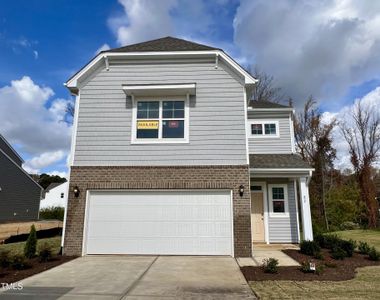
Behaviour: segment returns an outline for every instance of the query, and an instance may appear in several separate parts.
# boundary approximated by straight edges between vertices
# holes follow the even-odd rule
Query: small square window
[[[280,187],[275,187],[271,189],[273,190],[272,191],[273,199],[279,199],[283,200],[284,198],[284,188]]]
[[[272,124],[265,124],[265,134],[268,135],[276,135],[276,124],[270,123]]]
[[[139,101],[137,107],[137,119],[146,119],[150,118],[155,119],[159,118],[159,101]]]
[[[259,135],[263,134],[262,124],[251,124],[251,133],[254,135]]]
[[[163,101],[163,113],[162,117],[165,119],[166,118],[184,118],[184,101]]]
[[[61,193],[61,198],[64,198],[64,193]]]

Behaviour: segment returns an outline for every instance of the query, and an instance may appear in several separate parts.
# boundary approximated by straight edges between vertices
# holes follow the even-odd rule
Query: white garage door
[[[99,192],[90,192],[87,205],[86,220],[87,226],[85,248],[87,254],[151,254],[174,255],[232,255],[232,213],[231,196],[229,191],[159,191],[113,192],[109,191]]]

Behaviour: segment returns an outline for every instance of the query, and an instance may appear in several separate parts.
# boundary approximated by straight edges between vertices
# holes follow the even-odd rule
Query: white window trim
[[[131,139],[131,144],[168,144],[189,143],[189,95],[185,96],[165,96],[149,97],[145,96],[137,97],[132,96],[132,105],[133,103],[132,112],[132,123],[131,130],[132,128]],[[182,120],[184,120],[184,138],[162,138],[162,125],[163,124],[159,123],[159,138],[155,139],[138,139],[136,135],[137,135],[137,130],[136,126],[137,120],[137,102],[141,101],[159,101],[159,107],[160,105],[159,114],[159,119],[157,120],[162,120],[162,101],[185,101],[185,105],[184,118],[177,118]]]
[[[284,217],[288,218],[289,216],[289,207],[288,202],[289,204],[288,195],[288,185],[286,184],[268,184],[268,189],[269,209],[269,213],[270,217]],[[285,212],[283,213],[273,212],[273,200],[274,202],[272,188],[276,188],[278,187],[283,188],[284,190],[284,202]],[[279,199],[274,199],[277,200]]]
[[[280,137],[279,128],[279,121],[275,120],[249,120],[248,122],[248,126],[247,130],[250,138],[278,138]],[[262,126],[263,133],[261,134],[253,135],[255,134],[252,134],[251,126],[254,124],[261,124]],[[276,128],[276,134],[265,134],[265,124],[275,124]]]

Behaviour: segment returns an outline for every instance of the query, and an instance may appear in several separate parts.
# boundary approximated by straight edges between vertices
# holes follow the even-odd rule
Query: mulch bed
[[[29,265],[28,269],[20,270],[15,270],[8,268],[4,269],[0,268],[0,283],[8,283],[8,284],[17,282],[23,279],[44,271],[50,269],[67,262],[72,260],[76,258],[75,256],[56,256],[51,260],[47,262],[40,262],[38,258],[34,258],[27,261]],[[1,289],[1,284],[0,287]]]
[[[301,264],[303,262],[310,261],[316,263],[316,265],[324,265],[324,269],[322,273],[318,275],[314,273],[305,273],[300,270],[300,267],[295,266],[293,267],[278,267],[278,274],[265,273],[261,267],[242,267],[241,270],[247,281],[283,280],[308,281],[340,281],[352,279],[354,278],[356,273],[355,269],[359,267],[372,266],[380,266],[380,261],[373,261],[369,260],[367,255],[363,255],[356,253],[351,257],[346,258],[343,260],[333,260],[331,257],[328,249],[322,249],[323,260],[319,260],[301,253],[298,250],[288,249],[282,251]]]

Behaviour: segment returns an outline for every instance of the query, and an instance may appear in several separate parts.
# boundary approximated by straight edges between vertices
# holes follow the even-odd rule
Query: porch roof
[[[270,175],[274,176],[277,175],[286,175],[284,174],[293,175],[301,175],[306,174],[310,175],[314,169],[307,163],[297,154],[250,154],[249,157],[250,169],[251,173],[255,174]]]

